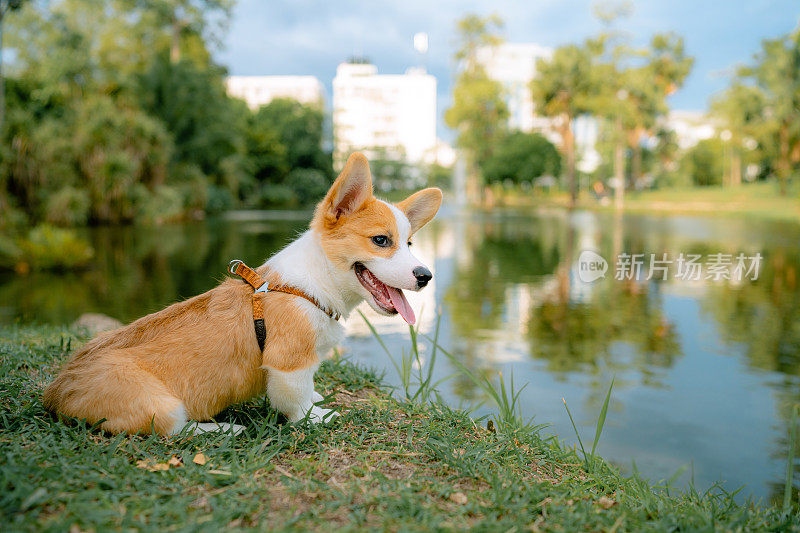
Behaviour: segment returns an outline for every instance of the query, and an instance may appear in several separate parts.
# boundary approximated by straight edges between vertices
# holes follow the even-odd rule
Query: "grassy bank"
[[[4,530],[103,530],[107,529],[214,530],[229,528],[340,530],[355,529],[422,530],[475,528],[494,531],[661,530],[800,530],[800,518],[795,514],[749,504],[737,505],[723,492],[676,494],[634,478],[625,478],[601,459],[570,450],[513,416],[513,391],[496,389],[502,413],[492,420],[474,420],[465,413],[427,400],[432,390],[423,373],[421,387],[409,377],[405,391],[390,391],[373,372],[342,361],[324,363],[318,376],[318,388],[343,415],[332,425],[287,424],[261,400],[228,409],[219,419],[247,425],[245,434],[165,438],[154,436],[105,436],[80,424],[70,426],[53,420],[41,407],[40,392],[69,351],[85,339],[64,327],[0,327],[0,516]]]
[[[734,187],[697,187],[625,192],[624,210],[628,212],[655,214],[683,214],[739,216],[800,222],[800,194],[795,190],[787,196],[780,196],[776,183],[752,183]],[[552,206],[567,207],[569,202],[568,194],[556,193],[535,196],[518,192],[504,192],[496,201],[511,206]],[[601,201],[583,190],[576,206],[583,209],[614,211],[613,196]]]

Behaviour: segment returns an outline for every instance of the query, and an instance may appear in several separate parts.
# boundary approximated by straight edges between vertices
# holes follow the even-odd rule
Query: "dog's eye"
[[[376,235],[378,236],[373,236],[371,239],[374,244],[380,247],[387,247],[390,245],[390,241],[388,236],[384,235]]]

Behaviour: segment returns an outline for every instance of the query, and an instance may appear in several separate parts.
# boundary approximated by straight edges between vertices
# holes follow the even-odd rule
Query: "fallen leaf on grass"
[[[193,459],[193,463],[200,465],[205,465],[208,460],[208,457],[201,453],[197,453],[194,457]]]
[[[460,505],[463,505],[467,503],[468,499],[466,495],[464,493],[460,492],[455,492],[450,495],[450,500]]]
[[[211,470],[208,470],[208,473],[213,474],[220,475],[224,475],[229,476],[233,474],[229,471],[214,469]]]
[[[145,469],[151,472],[160,471],[164,471],[169,470],[170,466],[166,463],[150,463],[144,460],[138,460],[136,464],[137,468]]]
[[[172,455],[168,462],[169,465],[173,467],[179,467],[183,466],[183,465],[182,461],[178,458]]]
[[[599,498],[597,503],[603,508],[605,509],[609,509],[610,508],[616,504],[615,500],[607,496],[604,495]]]
[[[274,465],[275,470],[276,470],[283,475],[292,479],[297,479],[297,478],[285,469],[281,467],[278,465]]]

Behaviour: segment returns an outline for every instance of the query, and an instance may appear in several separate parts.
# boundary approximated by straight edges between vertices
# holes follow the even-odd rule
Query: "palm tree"
[[[589,101],[594,85],[592,79],[593,57],[596,52],[588,42],[585,46],[568,45],[557,48],[550,59],[540,59],[537,64],[537,75],[530,85],[532,97],[536,113],[553,119],[554,125],[561,138],[561,149],[566,159],[567,182],[570,193],[570,205],[575,205],[578,193],[578,185],[576,177],[576,150],[573,129],[573,122],[575,118],[589,110]]]

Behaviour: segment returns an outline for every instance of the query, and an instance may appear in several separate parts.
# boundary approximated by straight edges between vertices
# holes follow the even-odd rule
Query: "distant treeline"
[[[550,156],[548,146],[535,136],[510,132],[507,88],[489,75],[481,50],[502,45],[504,23],[500,15],[466,15],[455,25],[458,38],[454,59],[459,68],[453,91],[452,105],[445,113],[445,122],[458,133],[456,143],[467,157],[469,180],[474,192],[484,183],[527,180],[533,164],[520,164],[522,154],[536,153],[537,171],[550,172],[563,168],[562,187],[570,191],[573,203],[577,199],[580,182],[613,185],[620,205],[625,189],[714,185],[739,186],[743,181],[772,180],[778,183],[781,194],[786,195],[800,172],[800,26],[788,34],[765,40],[750,60],[736,69],[728,88],[712,98],[706,124],[713,126],[715,134],[690,146],[680,143],[670,117],[669,96],[680,89],[690,73],[695,60],[686,51],[682,37],[673,33],[654,34],[645,45],[635,45],[622,26],[633,4],[598,4],[594,9],[605,30],[583,42],[565,44],[554,49],[551,56],[537,60],[536,74],[529,85],[536,116],[547,118],[560,141],[558,148],[564,159],[562,166]],[[589,115],[596,121],[599,164],[594,171],[580,172],[578,148],[575,137],[576,121]]]
[[[322,149],[324,115],[321,108],[301,105],[293,100],[276,100],[253,113],[243,102],[227,96],[224,85],[225,70],[213,62],[209,50],[229,17],[229,1],[151,0],[62,0],[47,3],[28,2],[5,16],[6,44],[12,59],[6,67],[5,100],[0,153],[0,227],[21,227],[44,222],[59,225],[74,225],[169,220],[237,207],[296,206],[307,204],[324,193],[332,179],[332,155]]]

